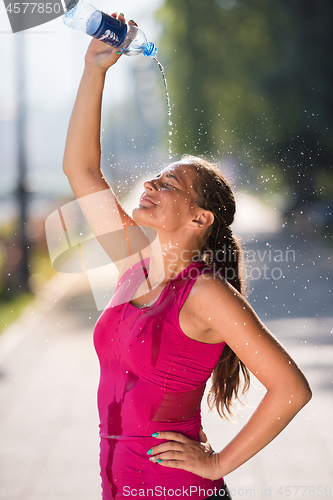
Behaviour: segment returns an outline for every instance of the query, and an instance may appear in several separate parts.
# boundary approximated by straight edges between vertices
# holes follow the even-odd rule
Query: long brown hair
[[[220,171],[218,166],[200,157],[186,155],[181,158],[185,163],[195,167],[197,174],[194,178],[193,187],[197,194],[197,203],[201,208],[211,211],[214,215],[214,221],[207,233],[201,249],[201,258],[216,272],[222,273],[225,279],[243,296],[245,292],[244,280],[242,278],[242,252],[240,244],[233,236],[230,227],[234,219],[236,208],[234,195],[229,184]],[[241,386],[241,372],[243,376],[243,382],[242,395],[248,390],[250,382],[250,375],[246,367],[229,346],[225,345],[221,356],[212,374],[212,386],[208,395],[208,404],[211,409],[215,405],[219,414],[223,418],[228,418],[226,412],[232,415],[231,409],[234,405],[232,399],[239,399],[239,393]]]

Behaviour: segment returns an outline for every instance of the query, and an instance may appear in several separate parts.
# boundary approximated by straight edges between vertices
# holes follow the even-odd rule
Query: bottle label
[[[92,36],[114,47],[118,47],[122,44],[126,37],[127,31],[127,25],[102,12],[102,20],[100,25],[96,32]]]

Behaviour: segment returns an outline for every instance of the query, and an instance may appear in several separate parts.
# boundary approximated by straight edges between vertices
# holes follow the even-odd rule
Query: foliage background
[[[166,62],[170,91],[174,104],[174,147],[177,152],[198,153],[226,158],[230,157],[241,165],[244,181],[251,184],[259,178],[268,194],[282,190],[285,202],[284,211],[290,215],[303,205],[313,202],[332,200],[333,194],[332,94],[333,72],[330,56],[333,51],[333,3],[321,0],[207,0],[167,0],[157,16],[163,26],[161,59]]]

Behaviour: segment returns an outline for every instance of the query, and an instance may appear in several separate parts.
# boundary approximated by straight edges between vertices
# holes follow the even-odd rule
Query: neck
[[[151,250],[149,270],[149,279],[151,287],[154,288],[157,286],[164,286],[173,279],[186,268],[195,261],[200,260],[200,251],[196,243],[192,240],[188,240],[184,234],[182,238],[176,238],[174,234],[172,238],[167,238],[159,234],[156,242],[151,245]]]

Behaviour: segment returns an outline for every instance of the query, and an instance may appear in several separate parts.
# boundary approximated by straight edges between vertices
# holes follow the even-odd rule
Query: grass
[[[0,334],[11,324],[19,318],[26,306],[33,302],[35,295],[55,273],[55,272],[51,265],[47,250],[35,247],[31,249],[29,260],[29,267],[30,273],[29,284],[32,292],[25,292],[14,294],[8,294],[4,293],[4,289],[0,294]]]
[[[24,308],[34,300],[34,294],[26,292],[16,296],[7,301],[0,302],[0,333],[8,326],[19,318]]]

